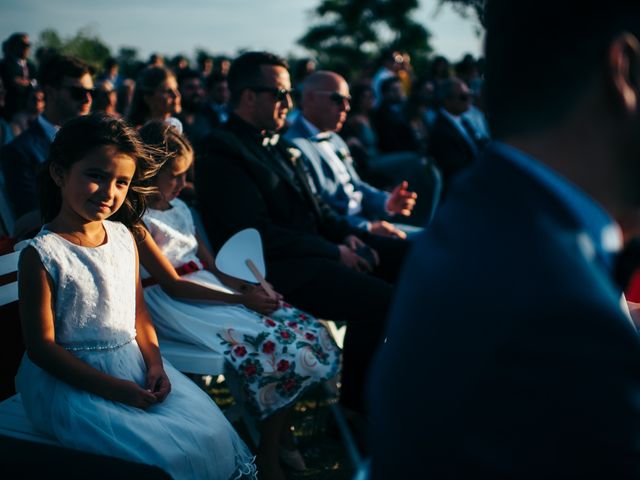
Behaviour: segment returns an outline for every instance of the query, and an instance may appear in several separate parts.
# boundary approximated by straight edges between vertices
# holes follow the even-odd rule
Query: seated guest
[[[404,66],[405,58],[402,52],[392,48],[388,48],[381,52],[379,63],[380,61],[380,66],[373,77],[372,84],[375,96],[375,101],[376,105],[380,105],[383,100],[382,84],[386,80],[393,77],[397,78]]]
[[[119,66],[116,59],[112,57],[108,57],[104,63],[104,70],[102,74],[98,77],[98,81],[103,81],[105,80],[110,81],[114,89],[118,89],[122,83],[123,79],[119,74]]]
[[[206,96],[207,100],[205,104],[205,112],[211,124],[214,128],[223,124],[228,120],[229,114],[228,108],[229,96],[229,89],[226,75],[220,74],[212,74],[207,78],[206,85]]]
[[[119,118],[121,115],[116,111],[117,99],[117,94],[112,83],[108,80],[104,80],[97,83],[93,97],[92,108],[92,112],[103,112],[109,115]]]
[[[340,360],[339,351],[323,326],[310,315],[282,302],[280,297],[270,298],[264,289],[226,275],[217,269],[212,255],[198,237],[190,209],[177,197],[186,183],[186,175],[193,158],[193,151],[187,140],[172,127],[160,122],[150,122],[139,131],[142,140],[153,147],[152,157],[160,171],[150,180],[158,192],[149,198],[143,220],[146,234],[138,236],[145,299],[160,338],[178,341],[202,349],[223,353],[228,365],[238,373],[247,404],[261,422],[258,458],[261,479],[276,479],[281,472],[279,457],[287,464],[297,470],[305,470],[305,461],[293,442],[290,421],[293,405],[308,388],[330,379],[338,373]],[[252,374],[247,374],[247,368],[256,368]]]
[[[6,112],[6,119],[10,120],[13,115],[24,108],[29,89],[35,85],[35,75],[36,71],[34,65],[28,60],[31,44],[29,37],[26,33],[15,33],[2,43],[3,54],[3,58],[0,62],[0,76],[7,91],[7,96],[5,108]]]
[[[5,179],[6,192],[16,218],[38,208],[38,200],[36,176],[39,169],[48,156],[49,147],[59,128],[67,121],[77,116],[88,114],[92,103],[93,81],[87,64],[73,57],[58,55],[49,56],[41,67],[38,77],[39,83],[44,92],[46,101],[44,112],[38,117],[37,122],[22,133],[0,151],[0,159]]]
[[[177,80],[171,70],[163,66],[147,66],[137,77],[128,119],[132,125],[139,127],[152,120],[164,121],[175,126],[181,133],[183,129],[181,122],[174,116],[181,112],[181,96],[178,90]],[[155,53],[152,57],[158,57]]]
[[[201,112],[205,107],[205,92],[202,85],[201,74],[197,71],[186,68],[182,70],[177,78],[181,99],[182,110],[179,117],[184,129],[184,133],[192,142],[196,142],[203,136],[210,132],[212,127],[207,117]]]
[[[318,317],[347,321],[349,326],[344,347],[341,404],[362,412],[362,383],[372,354],[378,346],[393,286],[378,276],[394,282],[406,250],[406,242],[371,235],[351,226],[341,218],[320,198],[314,195],[299,150],[275,133],[285,125],[287,112],[291,107],[291,85],[286,62],[273,54],[262,52],[247,52],[233,62],[228,76],[232,111],[229,122],[205,138],[196,165],[196,189],[200,211],[206,231],[216,250],[236,231],[251,227],[260,232],[264,248],[267,278],[292,304]],[[362,238],[378,250],[379,257],[366,245]],[[367,274],[372,269],[377,276]]]
[[[371,398],[373,412],[371,480],[396,478],[530,480],[605,479],[632,480],[640,477],[640,337],[622,298],[622,287],[617,281],[622,240],[616,218],[638,212],[640,201],[640,134],[640,2],[625,0],[611,0],[595,14],[576,19],[576,6],[589,12],[601,2],[559,2],[555,0],[489,0],[486,12],[487,108],[495,141],[452,185],[448,197],[431,227],[414,247],[392,309],[387,336],[371,374]]]
[[[399,78],[394,76],[386,79],[381,83],[381,102],[374,111],[372,118],[373,124],[378,136],[378,148],[383,152],[411,151],[424,154],[421,150],[422,145],[405,115],[405,107],[406,99],[402,89],[402,85]]]
[[[438,89],[440,108],[431,133],[429,151],[441,170],[446,190],[453,176],[461,170],[471,165],[477,157],[484,143],[469,120],[463,116],[469,109],[471,105],[471,94],[466,84],[457,78],[451,78],[442,82]]]
[[[3,84],[1,77],[0,80],[0,147],[8,143],[13,140],[14,136],[13,130],[11,124],[5,119],[6,91]]]
[[[374,100],[373,88],[367,84],[361,83],[355,85],[351,90],[351,109],[348,113],[346,122],[340,134],[347,144],[354,160],[356,171],[368,183],[379,188],[390,188],[407,179],[420,199],[413,211],[412,218],[422,219],[421,211],[427,211],[429,207],[428,203],[429,193],[436,201],[439,195],[440,183],[440,175],[435,166],[425,157],[410,151],[382,153],[377,149],[378,139],[371,122]],[[437,202],[434,201],[430,212],[425,215],[430,218]]]
[[[44,93],[41,87],[37,86],[38,87],[29,87],[25,107],[14,114],[11,120],[11,127],[15,138],[18,135],[34,124],[37,120],[38,116],[43,113],[45,104],[45,98]]]
[[[409,216],[415,204],[416,194],[408,190],[406,181],[396,186],[391,194],[374,188],[361,180],[355,170],[348,146],[336,132],[341,129],[349,109],[349,87],[345,80],[335,72],[319,71],[312,74],[304,81],[300,114],[285,134],[285,138],[292,141],[303,153],[314,184],[322,198],[352,225],[378,235],[406,238],[406,234],[384,219],[392,215],[400,215]]]

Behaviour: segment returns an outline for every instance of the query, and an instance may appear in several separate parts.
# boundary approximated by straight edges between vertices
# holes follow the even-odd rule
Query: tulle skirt
[[[25,353],[16,380],[17,389],[21,394],[26,412],[36,428],[56,438],[63,446],[88,452],[112,456],[160,467],[176,479],[210,479],[251,478],[255,473],[252,455],[219,409],[206,393],[165,361],[164,366],[173,388],[164,402],[156,404],[145,410],[118,403],[76,388],[52,376],[33,363]],[[146,367],[136,340],[115,349],[94,351],[76,351],[72,353],[91,366],[114,377],[133,381],[144,387]]]

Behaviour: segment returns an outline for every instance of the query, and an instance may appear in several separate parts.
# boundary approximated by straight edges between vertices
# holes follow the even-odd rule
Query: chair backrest
[[[15,394],[14,378],[24,351],[24,346],[21,329],[19,313],[17,271],[20,252],[13,252],[0,256],[0,401]]]
[[[7,254],[0,256],[0,306],[9,304],[18,300],[18,288],[17,277],[18,261],[20,252],[12,252]]]
[[[5,191],[5,185],[4,178],[1,171],[0,174],[0,231],[4,231],[5,234],[11,236],[13,232],[15,224],[15,216],[12,207],[10,206],[8,198]]]

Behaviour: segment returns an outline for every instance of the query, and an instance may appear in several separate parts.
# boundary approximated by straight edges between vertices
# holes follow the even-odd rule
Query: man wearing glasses
[[[310,172],[321,196],[330,205],[352,225],[378,235],[403,239],[407,237],[405,232],[385,220],[393,216],[410,216],[416,202],[417,195],[408,189],[408,183],[405,181],[395,187],[391,193],[380,190],[361,180],[354,167],[348,146],[336,132],[340,131],[350,109],[349,87],[344,78],[334,72],[320,71],[308,77],[304,83],[302,98],[302,115],[298,116],[285,136],[304,152]]]
[[[5,188],[16,218],[39,208],[36,181],[37,171],[47,158],[50,145],[59,128],[67,121],[77,116],[89,114],[92,100],[93,82],[88,65],[80,60],[69,56],[53,55],[46,60],[41,67],[38,77],[39,83],[45,94],[45,109],[34,124],[17,137],[0,151],[0,159],[4,176]]]
[[[432,132],[429,148],[429,152],[437,163],[441,171],[446,187],[450,182],[453,176],[473,163],[486,142],[465,115],[470,109],[472,102],[472,95],[466,84],[461,79],[453,78],[443,82],[440,88],[439,97],[441,107],[436,118]]]
[[[268,279],[288,302],[319,317],[347,321],[349,325],[344,351],[343,386],[341,394],[341,404],[362,412],[363,381],[371,358],[381,339],[381,333],[392,293],[392,284],[366,272],[376,269],[376,275],[392,279],[401,261],[390,253],[379,258],[359,237],[369,242],[371,235],[353,227],[335,213],[315,192],[299,150],[276,134],[285,124],[286,116],[292,106],[290,78],[285,61],[267,52],[248,52],[234,61],[228,75],[231,115],[225,126],[205,138],[201,149],[202,155],[196,163],[196,187],[202,220],[215,249],[219,248],[231,235],[244,228],[253,227],[259,231],[263,241]]]

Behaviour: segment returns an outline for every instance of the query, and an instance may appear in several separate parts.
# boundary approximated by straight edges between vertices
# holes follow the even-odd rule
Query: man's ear
[[[255,104],[256,98],[256,93],[252,90],[248,88],[246,88],[242,91],[239,104],[243,104],[248,106],[252,106]]]
[[[630,33],[622,33],[613,40],[610,45],[608,54],[610,76],[616,96],[625,111],[631,114],[638,112],[640,105],[640,42],[636,36]]]

